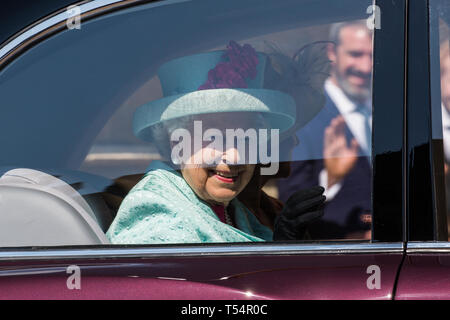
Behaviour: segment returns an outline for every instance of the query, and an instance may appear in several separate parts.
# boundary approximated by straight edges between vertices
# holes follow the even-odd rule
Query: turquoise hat
[[[135,112],[133,122],[133,130],[135,135],[143,140],[152,141],[151,127],[162,122],[187,116],[226,112],[256,112],[262,115],[271,129],[280,129],[280,134],[292,127],[296,118],[296,108],[294,99],[289,95],[277,90],[263,89],[264,74],[267,58],[265,54],[257,53],[256,77],[245,79],[247,88],[223,88],[199,89],[208,79],[208,73],[220,63],[224,62],[225,51],[215,51],[183,57],[167,62],[159,68],[158,73],[162,88],[164,97],[147,103],[139,107]]]

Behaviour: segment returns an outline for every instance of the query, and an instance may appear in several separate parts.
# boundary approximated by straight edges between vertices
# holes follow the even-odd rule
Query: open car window
[[[2,99],[0,137],[0,247],[118,244],[164,244],[336,240],[371,240],[372,213],[372,81],[373,31],[366,19],[372,1],[229,1],[221,3],[198,0],[194,1],[165,1],[140,5],[83,21],[49,37],[13,60],[0,71],[0,95]]]

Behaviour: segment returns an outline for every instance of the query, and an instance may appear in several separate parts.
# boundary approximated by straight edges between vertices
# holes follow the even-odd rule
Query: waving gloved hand
[[[282,240],[301,240],[305,234],[307,225],[313,220],[320,218],[324,213],[323,208],[326,197],[323,194],[325,188],[318,186],[312,188],[301,190],[295,193],[288,199],[279,215],[275,219],[273,240],[277,241]]]

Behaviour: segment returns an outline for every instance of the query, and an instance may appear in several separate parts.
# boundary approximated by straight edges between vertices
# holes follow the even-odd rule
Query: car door
[[[448,282],[450,253],[448,239],[448,141],[447,111],[448,83],[447,79],[449,6],[445,1],[411,1],[408,9],[411,23],[409,27],[408,70],[408,136],[409,172],[408,176],[409,182],[407,256],[400,273],[396,299],[450,299]],[[425,58],[430,64],[422,64]],[[422,67],[417,67],[420,59]]]
[[[363,186],[355,184],[351,190],[366,189],[370,192],[369,232],[348,234],[344,237],[324,236],[293,242],[137,245],[113,245],[100,241],[79,244],[62,242],[50,245],[40,240],[40,232],[34,232],[29,243],[21,241],[26,225],[42,218],[31,215],[13,232],[18,244],[5,246],[0,251],[0,298],[5,299],[251,299],[393,299],[399,269],[404,257],[405,176],[403,136],[404,129],[405,1],[342,1],[238,1],[216,2],[198,0],[153,2],[143,1],[93,1],[53,14],[2,45],[0,49],[0,96],[4,107],[0,143],[4,157],[0,164],[2,174],[14,168],[31,168],[46,172],[68,184],[86,199],[99,195],[107,202],[108,209],[117,208],[126,183],[117,184],[118,176],[143,174],[149,161],[155,159],[154,146],[147,146],[122,132],[132,132],[125,120],[136,105],[157,98],[161,90],[155,77],[157,66],[165,61],[189,54],[221,48],[230,39],[259,44],[272,41],[282,49],[294,52],[304,44],[328,41],[330,26],[338,22],[361,20],[373,34],[371,85],[372,147],[367,158],[371,169]],[[20,202],[12,203],[5,193],[0,198],[6,220],[13,225]],[[16,180],[9,188],[34,189]],[[99,227],[92,227],[87,233],[99,234]],[[35,206],[35,212],[50,213]],[[350,203],[353,197],[349,196],[342,200]],[[52,214],[64,211],[55,209]]]

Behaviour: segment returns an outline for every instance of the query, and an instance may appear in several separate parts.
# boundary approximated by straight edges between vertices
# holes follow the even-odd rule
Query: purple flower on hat
[[[221,62],[213,69],[208,72],[208,79],[205,84],[199,87],[199,90],[219,88],[248,88],[244,78],[235,69],[229,62]]]
[[[234,69],[238,72],[245,78],[249,78],[253,79],[256,77],[257,71],[256,67],[258,63],[258,58],[255,49],[248,44],[241,46],[234,41],[230,41],[230,42],[224,55],[228,58]]]
[[[197,89],[199,90],[221,88],[247,88],[248,86],[245,80],[247,78],[255,79],[257,72],[256,67],[258,63],[258,58],[255,49],[248,44],[241,46],[234,41],[230,41],[224,54],[223,57],[227,61],[218,63],[215,68],[211,69],[208,73],[208,78],[206,82]]]

